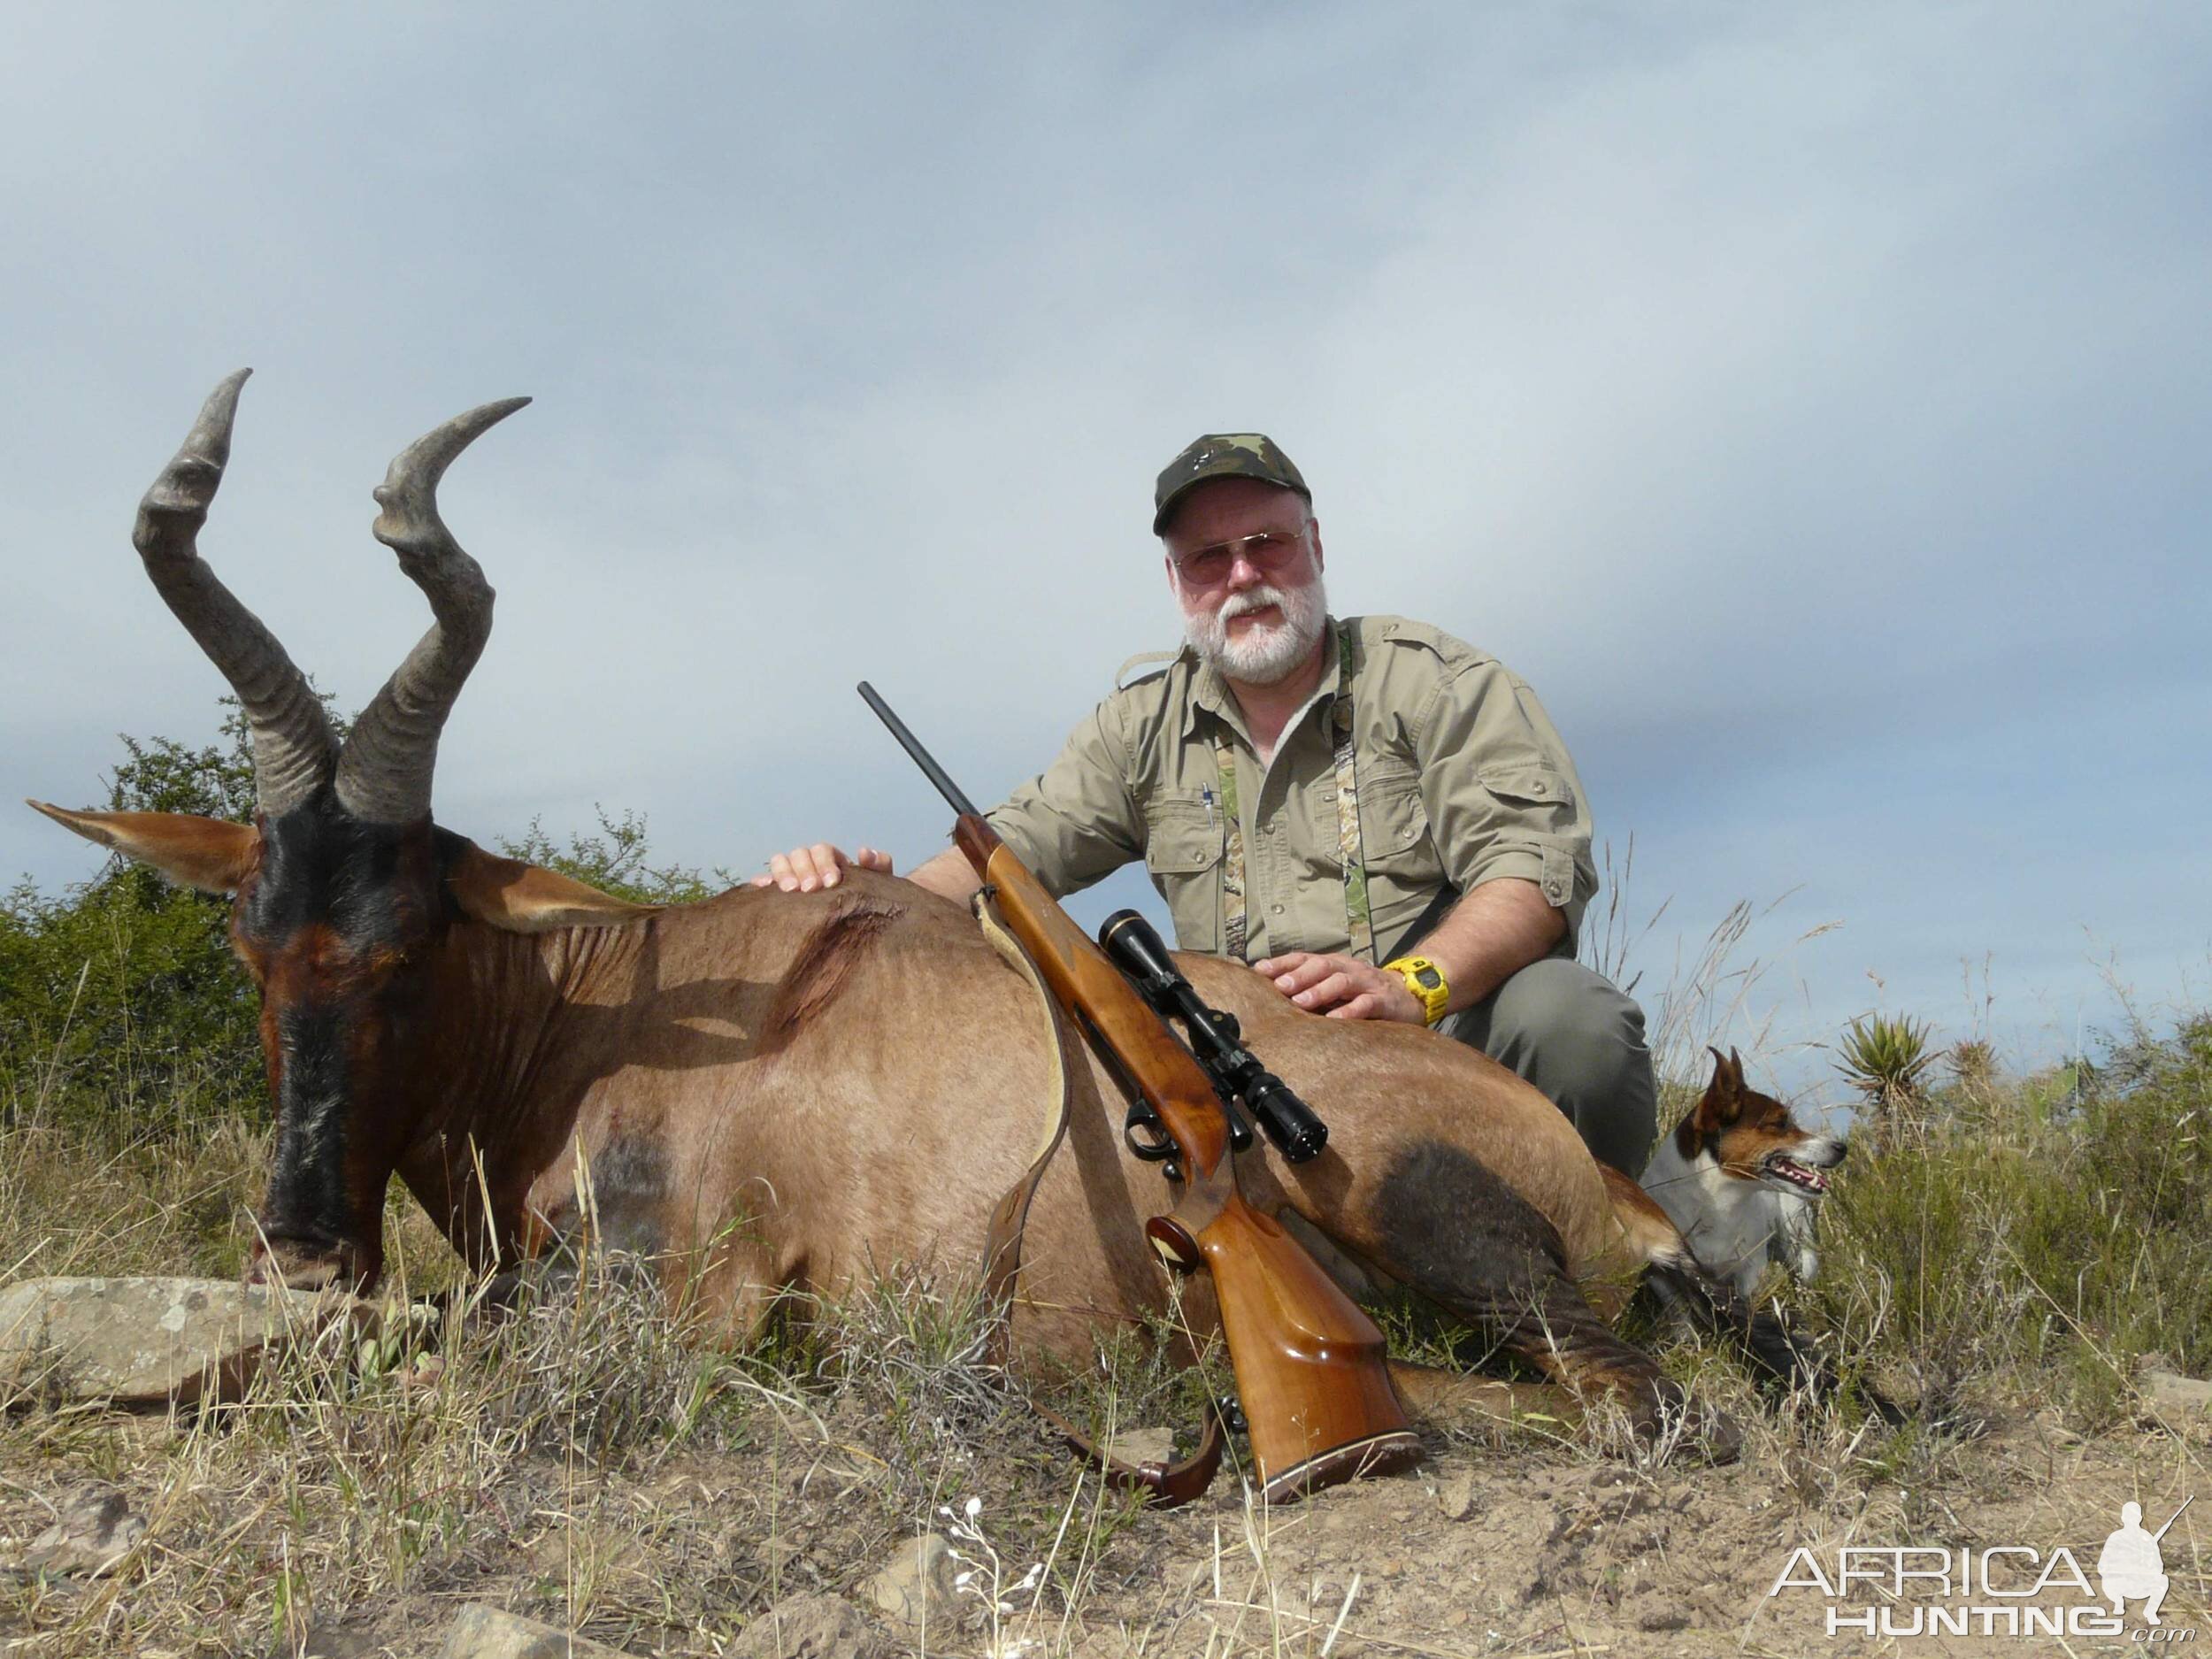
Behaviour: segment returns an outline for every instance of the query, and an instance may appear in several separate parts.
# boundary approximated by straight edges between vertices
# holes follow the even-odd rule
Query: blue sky
[[[943,810],[850,692],[872,678],[979,799],[1041,766],[1122,659],[1177,634],[1147,526],[1151,474],[1202,429],[1267,429],[1313,481],[1338,610],[1417,614],[1494,651],[1535,683],[1571,745],[1616,855],[1634,833],[1633,921],[1671,901],[1632,959],[1655,993],[1740,899],[1763,912],[1733,960],[1766,964],[1724,1035],[1756,1041],[1785,1083],[1826,1087],[1814,1042],[1878,1004],[2039,1059],[2120,1018],[2116,979],[2151,1019],[2202,998],[2212,958],[2205,539],[2212,399],[2212,13],[2170,5],[1455,6],[817,9],[227,8],[220,29],[151,7],[25,8],[0,69],[0,790],[89,803],[122,733],[208,733],[220,684],[143,583],[127,541],[133,505],[218,377],[253,365],[232,467],[203,549],[324,686],[357,707],[423,626],[420,602],[365,529],[386,459],[421,429],[492,396],[535,396],[450,475],[447,516],[500,588],[499,627],[444,741],[438,816],[479,838],[589,825],[595,803],[647,812],[663,856],[741,870],[801,838],[879,839],[910,864],[941,842]],[[56,887],[93,870],[91,851],[20,810],[0,815],[0,868]],[[1118,880],[1085,913],[1148,891]]]

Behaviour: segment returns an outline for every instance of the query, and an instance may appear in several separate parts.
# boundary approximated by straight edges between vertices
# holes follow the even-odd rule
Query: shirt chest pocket
[[[1148,875],[1168,905],[1179,949],[1217,954],[1221,947],[1221,871],[1225,835],[1219,812],[1209,810],[1202,800],[1158,798],[1148,806],[1145,861]]]
[[[1430,818],[1415,773],[1385,771],[1357,779],[1363,860],[1371,872],[1383,874],[1402,887],[1422,888],[1440,885],[1443,878],[1441,860],[1432,835]]]

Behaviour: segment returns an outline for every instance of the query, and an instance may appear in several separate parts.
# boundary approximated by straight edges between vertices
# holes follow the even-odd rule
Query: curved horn
[[[157,592],[231,686],[242,703],[250,733],[258,804],[265,816],[278,816],[306,798],[329,777],[334,738],[320,702],[270,631],[230,593],[196,551],[196,534],[204,522],[226,465],[238,397],[250,370],[241,370],[222,381],[209,396],[185,442],[141,502],[132,540]]]
[[[340,804],[354,817],[378,823],[407,823],[428,816],[438,739],[460,689],[489,637],[495,595],[477,561],[461,549],[438,516],[435,488],[450,462],[480,434],[531,400],[520,396],[482,405],[426,434],[395,458],[374,497],[381,510],[372,528],[375,537],[397,553],[402,570],[426,595],[436,620],[357,721],[339,758],[335,786]]]

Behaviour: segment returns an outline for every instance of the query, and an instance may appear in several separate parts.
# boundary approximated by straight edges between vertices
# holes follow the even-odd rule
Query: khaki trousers
[[[1632,1176],[1640,1173],[1655,1138],[1656,1087],[1640,1007],[1604,978],[1569,957],[1541,958],[1511,976],[1489,999],[1448,1017],[1436,1029],[1484,1052],[1517,1073],[1553,1101],[1575,1125],[1594,1156]]]

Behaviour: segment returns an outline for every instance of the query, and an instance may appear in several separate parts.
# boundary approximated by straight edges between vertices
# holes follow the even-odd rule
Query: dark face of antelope
[[[356,818],[326,789],[277,818],[261,819],[257,866],[238,887],[232,921],[233,943],[262,990],[261,1033],[277,1124],[272,1169],[258,1221],[263,1246],[290,1284],[373,1283],[381,1266],[380,1216],[387,1183],[421,1118],[425,1093],[418,1071],[428,1048],[429,983],[424,965],[448,911],[429,820],[398,826]]]
[[[279,1269],[291,1284],[372,1284],[381,1268],[380,1218],[385,1187],[422,1111],[426,953],[458,913],[449,882],[457,860],[487,856],[431,825],[430,787],[440,730],[489,632],[493,594],[478,565],[452,539],[437,516],[434,488],[447,465],[472,439],[526,400],[488,404],[432,433],[396,458],[380,488],[374,531],[429,599],[436,621],[340,745],[314,694],[273,637],[217,580],[195,545],[225,465],[243,371],[212,393],[184,445],[142,503],[134,540],[157,590],[231,683],[252,731],[258,809],[253,826],[159,814],[77,813],[40,809],[99,843],[156,864],[176,879],[234,895],[233,943],[262,990],[261,1029],[275,1114],[275,1151],[257,1246],[257,1276]]]

